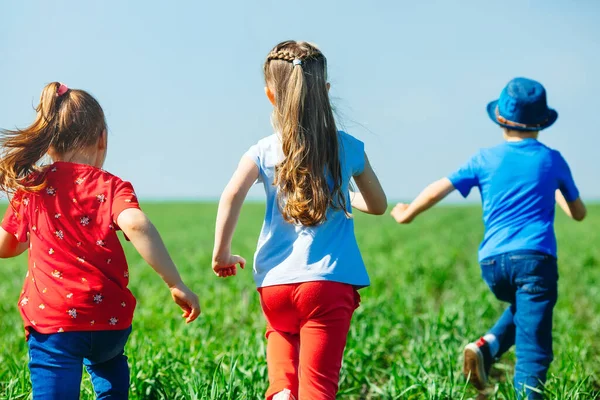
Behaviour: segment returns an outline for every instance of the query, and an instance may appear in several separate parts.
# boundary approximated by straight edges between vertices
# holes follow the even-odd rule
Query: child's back
[[[116,219],[124,209],[139,207],[133,188],[130,184],[100,169],[87,165],[62,162],[57,162],[48,167],[43,174],[45,178],[45,189],[37,193],[18,192],[17,199],[13,200],[13,206],[19,204],[19,208],[8,214],[3,223],[4,229],[26,242],[29,232],[30,250],[28,275],[19,302],[26,329],[32,328],[40,333],[49,334],[58,332],[127,329],[131,324],[136,301],[127,287],[129,274],[125,255],[116,232]]]
[[[261,140],[245,154],[254,160],[259,169],[259,180],[263,183],[267,197],[266,214],[254,261],[255,279],[259,287],[277,284],[286,284],[319,280],[327,278],[357,286],[369,286],[369,279],[354,234],[354,220],[347,215],[351,212],[349,193],[350,182],[353,176],[361,174],[365,168],[364,144],[347,133],[340,131],[338,135],[341,172],[341,189],[346,197],[346,210],[331,209],[327,210],[327,220],[316,226],[308,226],[287,223],[284,219],[277,198],[277,188],[274,184],[276,168],[284,158],[280,136],[275,134]]]
[[[557,248],[553,226],[555,211],[555,191],[560,188],[569,202],[579,197],[568,166],[559,152],[549,148],[535,139],[530,138],[519,141],[507,141],[495,147],[480,150],[467,164],[449,178],[453,185],[465,197],[474,186],[480,187],[483,209],[483,218],[486,230],[485,235],[480,247],[479,260],[495,255],[516,250],[533,250],[556,256]]]

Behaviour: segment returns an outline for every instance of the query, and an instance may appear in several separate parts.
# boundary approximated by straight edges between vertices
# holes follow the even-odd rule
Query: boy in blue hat
[[[586,211],[567,163],[558,151],[549,148],[537,140],[540,131],[552,125],[557,120],[557,112],[547,107],[545,88],[540,83],[526,78],[515,78],[505,87],[498,100],[490,103],[487,108],[490,118],[503,128],[505,142],[492,148],[479,150],[471,159],[453,174],[430,185],[410,204],[397,204],[391,215],[401,224],[410,223],[417,215],[430,208],[456,189],[465,198],[474,186],[481,192],[485,235],[478,252],[483,278],[497,298],[511,304],[489,332],[477,341],[467,345],[464,350],[464,375],[479,390],[485,389],[492,362],[516,344],[515,390],[529,399],[542,398],[541,392],[552,357],[552,316],[557,297],[557,247],[554,229],[555,205],[556,201],[570,218],[579,221],[584,219]]]

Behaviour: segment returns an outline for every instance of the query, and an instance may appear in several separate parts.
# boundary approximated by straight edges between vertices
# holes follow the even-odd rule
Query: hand
[[[184,284],[180,283],[170,288],[172,297],[176,304],[180,306],[183,311],[182,317],[186,319],[186,323],[189,323],[195,320],[201,313],[198,296],[193,292]]]
[[[235,276],[237,273],[237,265],[238,263],[243,270],[245,268],[246,260],[240,256],[228,254],[224,256],[217,256],[213,258],[213,263],[212,268],[216,275],[223,278],[231,276]]]
[[[391,216],[399,223],[402,224],[406,224],[411,223],[414,217],[407,212],[408,208],[409,208],[409,204],[402,203],[398,203],[393,209],[391,212]]]

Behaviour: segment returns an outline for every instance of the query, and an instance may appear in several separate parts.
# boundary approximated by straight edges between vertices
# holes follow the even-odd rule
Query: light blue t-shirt
[[[481,194],[483,209],[483,219],[485,226],[485,235],[479,250],[479,260],[507,252],[521,250],[531,250],[538,251],[557,257],[557,246],[554,229],[555,205],[555,190],[560,189],[567,201],[574,201],[580,196],[567,163],[558,151],[549,148],[535,139],[526,139],[518,142],[507,142],[491,148],[480,150],[460,169],[448,177],[456,189],[466,198],[473,187],[478,187]]]
[[[341,210],[330,209],[327,214],[327,220],[318,226],[310,227],[288,223],[283,218],[277,201],[277,189],[273,184],[276,166],[284,159],[280,136],[275,134],[261,140],[249,149],[246,155],[254,161],[259,169],[259,182],[263,183],[266,194],[266,214],[254,259],[254,277],[258,287],[314,281],[333,281],[361,287],[368,286],[370,281],[354,235],[354,221]],[[362,173],[365,165],[364,144],[350,135],[340,131],[338,135],[342,176],[342,191],[346,194],[347,212],[352,212],[349,194],[349,187],[351,178]]]

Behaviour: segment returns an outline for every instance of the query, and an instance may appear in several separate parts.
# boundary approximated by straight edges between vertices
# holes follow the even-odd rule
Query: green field
[[[466,386],[461,374],[461,354],[463,346],[486,331],[504,309],[481,280],[476,254],[482,231],[479,207],[440,207],[423,216],[410,226],[397,226],[390,217],[356,216],[356,234],[372,279],[372,286],[361,291],[362,303],[353,320],[341,376],[339,399],[459,399],[476,398],[477,392]],[[261,399],[267,385],[265,356],[264,324],[250,269],[227,281],[216,278],[210,268],[216,204],[147,204],[144,208],[156,224],[189,286],[199,294],[204,314],[188,327],[180,319],[180,310],[171,302],[169,292],[158,276],[140,258],[128,243],[126,248],[131,270],[131,287],[138,300],[133,333],[126,348],[131,366],[131,399]],[[550,371],[547,397],[563,399],[600,399],[600,206],[593,206],[585,223],[576,223],[559,214],[556,225],[560,254],[560,293],[555,315],[555,360]],[[26,399],[30,394],[27,367],[27,349],[16,304],[26,269],[26,259],[22,257],[14,260],[2,260],[0,286],[0,399]],[[262,221],[263,206],[251,205],[244,209],[234,242],[234,251],[251,260]],[[494,370],[495,393],[491,398],[512,400],[511,383],[514,355],[511,351]],[[82,387],[83,399],[94,398],[87,378]]]

